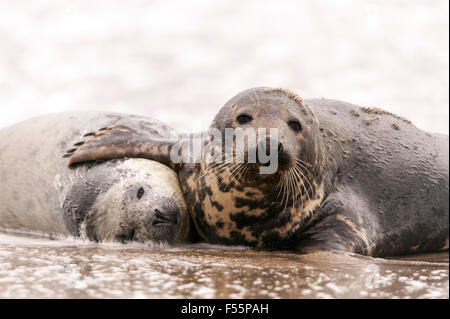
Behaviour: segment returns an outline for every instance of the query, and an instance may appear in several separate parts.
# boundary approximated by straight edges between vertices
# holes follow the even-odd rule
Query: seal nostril
[[[283,146],[282,143],[279,143],[278,146],[278,151],[279,155],[283,150]]]
[[[290,163],[291,159],[290,154],[289,156],[289,151],[284,149],[284,147],[282,143],[279,143],[278,146],[278,163],[281,165],[287,165]]]
[[[154,211],[155,215],[155,219],[153,220],[152,225],[155,226],[171,224],[176,223],[174,224],[178,223],[175,221],[166,214],[162,213],[159,209],[155,209]]]
[[[163,213],[158,209],[155,209],[154,211],[157,218],[161,219],[165,219],[165,217]]]
[[[141,186],[138,190],[137,195],[137,199],[140,200],[143,196],[145,192],[144,188],[142,187]]]

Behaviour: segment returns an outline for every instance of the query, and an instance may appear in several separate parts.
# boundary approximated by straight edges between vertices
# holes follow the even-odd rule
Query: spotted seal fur
[[[224,244],[242,244],[266,248],[289,248],[301,251],[322,250],[346,251],[373,256],[384,256],[444,250],[448,249],[449,219],[449,136],[424,132],[403,118],[377,108],[360,107],[349,103],[327,99],[303,99],[291,90],[274,88],[253,88],[240,93],[227,102],[215,118],[210,127],[223,131],[227,128],[278,128],[280,145],[279,167],[276,173],[264,176],[257,173],[254,164],[233,164],[217,166],[203,162],[196,164],[173,164],[167,154],[174,143],[151,140],[147,134],[130,129],[126,134],[114,128],[83,145],[71,156],[69,164],[104,158],[130,157],[161,158],[178,171],[185,196],[198,232],[208,242]],[[164,152],[160,152],[161,145],[165,145]]]
[[[34,232],[54,236],[74,236],[99,242],[112,241],[167,242],[171,243],[187,240],[189,232],[189,216],[175,172],[158,162],[142,159],[125,159],[102,162],[81,164],[74,169],[68,169],[62,156],[70,145],[78,141],[80,135],[93,136],[89,128],[113,125],[126,125],[145,129],[156,137],[169,136],[171,128],[155,120],[129,115],[110,113],[89,112],[87,113],[64,113],[44,116],[28,120],[0,130],[0,228],[8,230]]]

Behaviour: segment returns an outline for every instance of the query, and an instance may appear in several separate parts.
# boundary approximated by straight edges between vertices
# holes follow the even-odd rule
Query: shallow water
[[[327,254],[300,255],[288,252],[255,251],[244,247],[229,247],[206,245],[167,247],[162,245],[146,246],[138,244],[127,245],[115,244],[95,244],[69,239],[53,240],[31,236],[22,236],[0,233],[0,298],[449,298],[449,253],[405,257],[401,259],[383,259]]]

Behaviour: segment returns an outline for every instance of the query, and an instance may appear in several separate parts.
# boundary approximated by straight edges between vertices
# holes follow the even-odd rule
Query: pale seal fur
[[[128,125],[145,129],[157,137],[169,136],[171,128],[153,119],[113,113],[88,112],[86,113],[65,113],[48,115],[28,120],[0,130],[0,228],[8,230],[32,232],[54,236],[72,236],[100,242],[106,241],[173,242],[182,242],[188,239],[190,228],[189,216],[175,172],[166,166],[154,161],[142,159],[124,159],[78,165],[75,169],[69,169],[63,156],[68,148],[73,148],[81,135],[93,136],[90,130],[111,125]]]

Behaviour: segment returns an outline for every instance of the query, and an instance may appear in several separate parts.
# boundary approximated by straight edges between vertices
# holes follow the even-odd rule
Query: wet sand
[[[449,254],[445,253],[384,259],[322,253],[303,255],[287,252],[277,252],[257,251],[243,247],[226,247],[201,244],[172,247],[161,245],[148,246],[137,244],[126,245],[116,244],[96,244],[70,239],[51,240],[44,238],[0,233],[0,298],[449,298]]]

